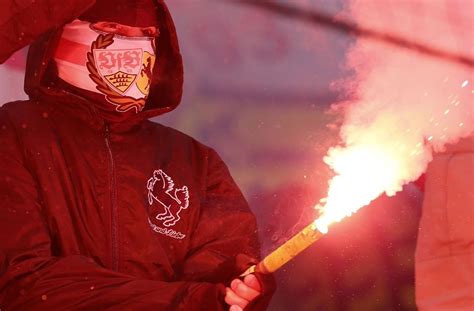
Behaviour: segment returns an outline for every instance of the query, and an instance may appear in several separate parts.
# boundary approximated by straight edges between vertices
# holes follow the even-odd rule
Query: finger
[[[259,292],[263,291],[260,283],[256,276],[253,274],[248,274],[244,279],[244,283],[255,290]]]
[[[231,305],[236,305],[243,309],[249,302],[235,293],[232,289],[228,288],[226,288],[226,292],[225,301],[228,305],[233,306]]]
[[[232,305],[229,310],[230,311],[242,311],[244,310],[240,307],[236,305]]]
[[[231,287],[234,292],[239,296],[249,301],[250,301],[256,298],[260,293],[260,292],[250,287],[243,282],[239,279],[236,279],[231,282]]]

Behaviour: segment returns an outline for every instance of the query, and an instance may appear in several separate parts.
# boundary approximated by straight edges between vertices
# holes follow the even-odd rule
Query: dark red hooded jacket
[[[41,36],[29,49],[25,89],[31,100],[5,104],[0,109],[0,309],[8,310],[220,310],[229,308],[224,302],[225,285],[252,264],[248,257],[258,257],[258,246],[255,219],[225,166],[216,152],[180,132],[147,120],[174,109],[180,101],[183,76],[182,63],[172,20],[164,4],[158,1],[160,33],[157,49],[160,53],[155,71],[154,84],[144,110],[135,117],[124,122],[107,124],[90,101],[55,84],[51,56],[58,38],[58,29],[84,12],[94,2],[76,0],[66,2],[39,0],[32,2],[15,2],[0,14],[2,40],[0,58],[3,62],[13,51]]]

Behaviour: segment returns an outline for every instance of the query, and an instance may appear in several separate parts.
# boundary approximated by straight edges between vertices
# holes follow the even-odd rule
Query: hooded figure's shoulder
[[[188,149],[193,149],[206,154],[213,149],[195,138],[181,131],[171,127],[150,120],[146,120],[143,127],[146,131],[150,131],[160,139],[171,144],[171,143],[179,148]]]
[[[5,104],[0,107],[0,113],[8,118],[13,124],[22,120],[31,120],[36,118],[40,118],[44,113],[41,112],[43,107],[41,106],[39,101],[33,100],[19,100],[17,101],[9,102]]]
[[[54,112],[43,101],[35,100],[22,100],[20,101],[10,102],[0,107],[0,115],[3,122],[7,122],[10,128],[15,131],[17,137],[21,139],[24,143],[29,143],[33,145],[42,144],[50,140],[55,131],[53,116]]]

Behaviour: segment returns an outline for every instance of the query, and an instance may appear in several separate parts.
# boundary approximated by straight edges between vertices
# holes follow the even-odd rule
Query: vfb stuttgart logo
[[[189,204],[189,194],[187,186],[175,189],[173,180],[165,173],[161,170],[155,170],[152,177],[147,181],[148,197],[148,201],[151,206],[155,202],[156,202],[163,207],[163,212],[156,215],[156,219],[161,221],[164,226],[169,227],[174,226],[180,219],[179,215],[182,210],[188,208]]]

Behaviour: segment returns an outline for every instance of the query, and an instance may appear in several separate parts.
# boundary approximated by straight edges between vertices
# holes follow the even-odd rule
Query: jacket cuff
[[[254,300],[247,305],[244,311],[255,311],[266,310],[276,289],[276,282],[273,274],[268,274],[254,273],[260,284],[262,288],[261,294]]]
[[[276,289],[276,282],[273,274],[264,274],[255,272],[254,274],[259,282],[261,286],[261,293],[256,299],[249,303],[245,309],[245,311],[255,311],[266,310],[274,293]],[[258,263],[257,259],[250,257],[244,254],[240,254],[235,257],[235,265],[239,270],[241,274],[249,268],[249,267]]]

